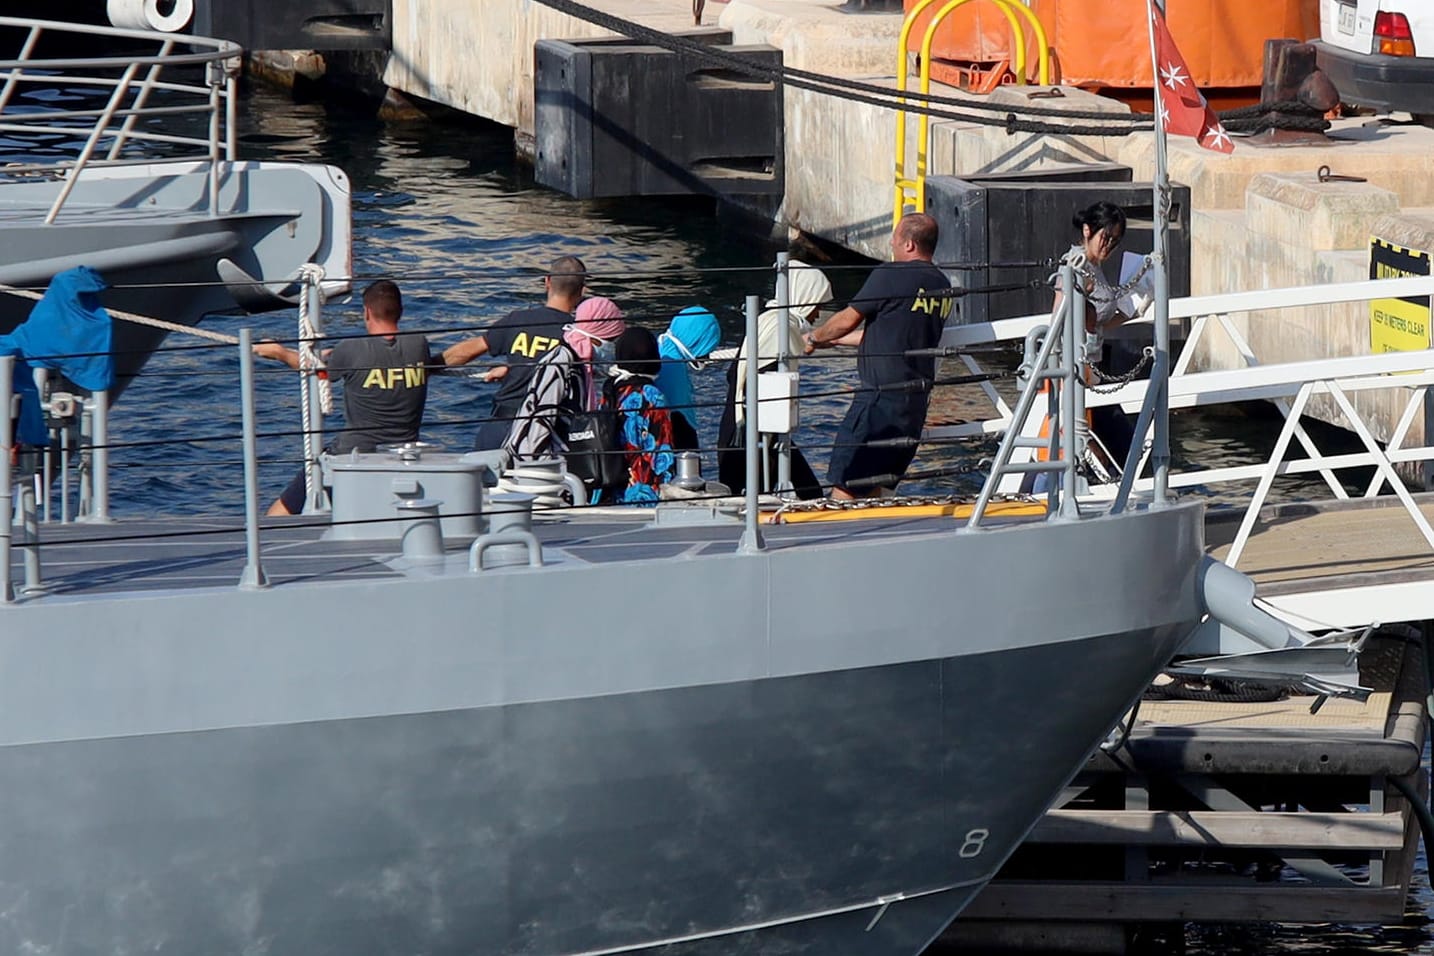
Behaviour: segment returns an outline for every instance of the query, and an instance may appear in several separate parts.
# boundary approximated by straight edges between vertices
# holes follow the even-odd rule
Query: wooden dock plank
[[[1254,578],[1263,593],[1295,585],[1341,587],[1356,579],[1366,583],[1371,575],[1384,580],[1434,580],[1434,551],[1422,536],[1409,513],[1396,500],[1383,498],[1275,506],[1264,509],[1236,566]],[[1224,559],[1238,524],[1218,515],[1206,527],[1212,555]],[[1417,495],[1421,513],[1434,524],[1434,495]]]
[[[1306,922],[1393,922],[1403,918],[1404,887],[1321,887],[1305,885],[1195,884],[1187,882],[1164,884],[1109,882],[1010,882],[989,883],[963,912],[962,919],[1146,922],[1186,921],[1223,922],[1271,921]]]
[[[1088,810],[1050,810],[1026,840],[1035,843],[1071,843],[1158,846],[1185,845],[1332,850],[1393,850],[1404,846],[1406,821],[1402,813],[1358,813]]]
[[[1143,701],[1138,715],[1140,724],[1154,726],[1245,728],[1300,728],[1314,730],[1365,730],[1382,733],[1390,708],[1391,693],[1374,693],[1363,703],[1353,699],[1328,699],[1315,715],[1308,712],[1314,697],[1298,696],[1279,701],[1261,702],[1222,702],[1163,700]]]

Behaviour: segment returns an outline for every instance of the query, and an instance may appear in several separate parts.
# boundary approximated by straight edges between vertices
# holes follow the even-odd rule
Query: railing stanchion
[[[239,353],[240,357],[244,471],[245,479],[245,513],[246,563],[238,587],[245,589],[258,589],[267,587],[267,580],[262,567],[260,547],[258,470],[254,391],[254,360],[251,328],[246,327],[240,330]]]
[[[758,363],[759,301],[758,296],[748,296],[746,300],[746,351],[747,373],[745,385],[745,462],[746,478],[745,501],[745,526],[737,549],[742,553],[757,553],[765,550],[765,543],[759,525],[759,481],[758,385],[757,374]]]
[[[13,477],[11,465],[11,457],[14,449],[13,408],[15,356],[11,355],[0,356],[0,603],[12,603],[14,599],[11,562],[11,544],[13,525]]]
[[[208,66],[209,98],[209,207],[210,215],[219,216],[219,194],[220,182],[219,171],[220,155],[219,138],[221,133],[220,126],[220,96],[222,69],[218,62],[211,62]]]
[[[1079,360],[1083,346],[1086,306],[1086,298],[1078,275],[1068,288],[1074,290],[1070,297],[1070,308],[1065,311],[1062,339],[1062,367],[1065,374],[1059,379],[1061,391],[1060,424],[1062,459],[1059,514],[1063,518],[1078,518],[1078,467],[1084,450],[1079,440],[1082,430],[1077,421],[1077,394],[1084,384],[1079,381],[1082,370]]]
[[[777,355],[777,368],[781,373],[789,370],[788,360],[791,348],[789,326],[791,285],[790,280],[789,256],[785,251],[777,254],[776,296],[778,312]],[[793,491],[791,475],[791,433],[774,436],[778,449],[776,484],[773,488],[780,494],[787,495]],[[756,370],[749,370],[749,375],[754,374]]]
[[[60,449],[60,480],[61,524],[68,524],[71,520],[70,499],[70,430],[67,423],[61,425],[59,429]]]
[[[35,491],[33,485],[28,482],[20,486],[18,511],[20,516],[22,547],[24,562],[24,584],[21,590],[28,595],[36,595],[44,592],[39,543],[39,524],[35,501]]]
[[[109,513],[109,458],[108,435],[109,399],[108,389],[93,392],[91,397],[93,436],[92,462],[93,466],[93,510],[89,520],[95,523],[109,523],[111,519]]]
[[[234,69],[226,68],[225,99],[225,159],[233,163],[237,158],[237,83]]]

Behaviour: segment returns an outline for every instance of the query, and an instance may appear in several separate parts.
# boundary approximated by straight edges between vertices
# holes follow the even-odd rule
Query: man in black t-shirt
[[[488,421],[479,427],[475,448],[482,450],[501,448],[526,394],[528,385],[538,361],[563,341],[563,328],[574,320],[572,314],[581,300],[586,283],[586,270],[581,260],[573,256],[565,256],[556,260],[545,279],[546,299],[544,306],[513,311],[480,335],[461,342],[444,351],[444,362],[449,365],[464,364],[486,354],[500,358],[506,363],[485,373],[484,380],[500,382]]]
[[[351,451],[372,452],[381,444],[396,444],[417,440],[425,404],[429,371],[443,366],[442,359],[431,354],[426,339],[418,334],[400,334],[397,326],[403,310],[400,289],[391,281],[381,279],[368,286],[363,295],[366,336],[344,339],[324,354],[328,375],[343,382],[344,416],[345,427],[325,450],[332,455]],[[305,470],[301,470],[267,512],[270,516],[300,514],[306,501]],[[256,355],[282,362],[297,370],[300,366],[299,353],[274,342],[260,342],[253,347]]]
[[[894,488],[915,456],[915,443],[923,429],[936,363],[934,357],[906,357],[905,351],[936,348],[953,309],[954,298],[938,293],[951,287],[948,278],[931,263],[939,235],[936,221],[926,214],[909,214],[901,219],[892,234],[893,261],[879,265],[849,305],[807,336],[806,351],[837,345],[857,345],[860,388],[839,429],[828,472],[832,498],[846,499],[880,493],[883,488]],[[868,447],[869,442],[896,438],[912,439],[909,447]]]

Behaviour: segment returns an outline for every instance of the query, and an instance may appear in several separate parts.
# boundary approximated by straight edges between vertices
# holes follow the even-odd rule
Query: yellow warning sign
[[[1431,312],[1429,298],[1388,298],[1373,300],[1370,305],[1370,340],[1372,353],[1423,350],[1431,347]],[[1371,238],[1370,257],[1370,279],[1380,279],[1430,275],[1430,256],[1428,252],[1406,249],[1377,238]]]

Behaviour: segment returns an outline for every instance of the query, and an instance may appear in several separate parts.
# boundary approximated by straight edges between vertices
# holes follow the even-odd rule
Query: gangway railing
[[[1052,424],[1045,437],[1031,436],[1018,428],[1007,428],[966,526],[968,530],[978,529],[994,496],[1012,479],[1019,481],[1029,474],[1047,474],[1054,478],[1047,487],[1047,514],[1071,521],[1081,516],[1078,498],[1086,486],[1079,467],[1086,457],[1087,428],[1061,428],[1061,422],[1083,422],[1086,414],[1084,380],[1086,364],[1084,326],[1086,299],[1082,284],[1075,282],[1075,265],[1069,257],[1061,264],[1061,287],[1074,292],[1061,301],[1046,325],[1031,328],[1026,336],[1027,358],[1022,370],[1023,385],[1011,421],[1029,420],[1042,395],[1045,399],[1045,416]],[[1031,455],[1018,455],[1018,451],[1045,450],[1044,459]],[[1153,410],[1147,405],[1143,412],[1147,418]],[[969,355],[962,357],[975,368]]]
[[[1434,295],[1434,277],[1416,277],[1183,298],[1171,301],[1171,317],[1192,320],[1186,344],[1169,380],[1169,407],[1179,409],[1259,400],[1270,401],[1285,419],[1271,454],[1262,462],[1171,472],[1171,488],[1211,487],[1238,482],[1257,482],[1225,561],[1237,566],[1276,478],[1287,475],[1318,474],[1336,500],[1351,497],[1338,474],[1354,467],[1375,469],[1360,497],[1373,498],[1387,488],[1400,502],[1423,538],[1434,551],[1434,529],[1415,501],[1399,467],[1434,462],[1434,444],[1407,445],[1434,383],[1434,350],[1396,352],[1263,364],[1230,316],[1249,312],[1251,322],[1271,320],[1287,309]],[[995,434],[1026,435],[1024,440],[1013,439],[1014,448],[1029,448],[1039,420],[1022,404],[1013,409],[989,388],[997,415],[984,421],[928,429],[925,437],[945,439]],[[1024,339],[1051,321],[1049,316],[1032,316],[949,329],[942,343],[957,348]],[[1364,450],[1327,455],[1302,424],[1312,402],[1321,396],[1331,402]],[[1142,476],[1148,452],[1148,433],[1136,432],[1135,451],[1119,483],[1090,487],[1088,500],[1118,498],[1122,488],[1137,493],[1149,490],[1153,481]],[[1382,441],[1352,396],[1378,391],[1402,393],[1403,405],[1387,439]],[[1223,332],[1243,365],[1236,368],[1196,372],[1188,371],[1200,344]],[[1087,391],[1086,408],[1119,405],[1126,413],[1139,411],[1150,392],[1145,381],[1132,381],[1104,394]],[[978,358],[968,352],[961,357],[974,372],[981,369]],[[1286,460],[1295,444],[1307,457]],[[1010,491],[1014,469],[997,490]]]
[[[898,110],[896,115],[895,170],[893,224],[899,221],[908,205],[918,211],[925,210],[925,184],[927,175],[930,131],[930,117],[924,112],[918,117],[916,169],[913,175],[907,175],[907,116],[905,110]],[[1021,0],[989,0],[1004,16],[1011,28],[1013,45],[1012,68],[1017,84],[1026,84],[1026,34],[1021,22],[1022,18],[1030,24],[1036,43],[1038,58],[1038,82],[1042,85],[1050,85],[1050,61],[1047,37],[1038,17]],[[919,53],[919,92],[923,98],[929,95],[931,79],[931,51],[936,31],[945,19],[970,0],[945,0],[925,28]],[[909,70],[907,62],[910,36],[917,19],[939,0],[920,0],[906,15],[899,34],[896,76],[898,92],[907,92]]]
[[[74,159],[48,159],[41,163],[7,165],[0,173],[5,178],[60,174],[67,180],[47,212],[45,223],[54,224],[84,171],[92,168],[155,161],[152,154],[142,159],[126,159],[125,148],[132,143],[164,145],[169,159],[208,162],[210,173],[210,211],[217,214],[219,162],[236,156],[235,104],[240,48],[232,42],[194,36],[181,37],[142,31],[0,16],[0,29],[23,31],[24,38],[15,59],[0,59],[0,134],[83,136],[85,141]],[[42,37],[52,34],[68,37],[89,36],[152,45],[140,52],[93,57],[48,57],[35,55]],[[23,96],[27,87],[51,87],[57,83],[105,98],[101,106],[87,109],[59,109]],[[192,114],[202,131],[189,135],[172,131],[173,118]],[[204,70],[202,83],[175,74],[195,67]],[[148,129],[149,120],[165,118],[167,132]]]

